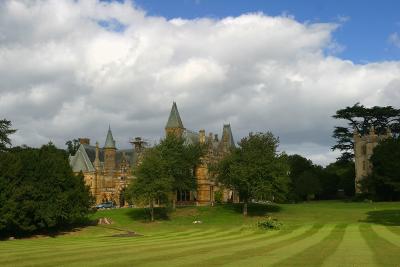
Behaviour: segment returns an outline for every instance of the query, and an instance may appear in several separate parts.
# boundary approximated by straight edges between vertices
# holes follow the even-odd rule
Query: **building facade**
[[[96,200],[96,203],[101,203],[107,201],[112,201],[117,205],[122,206],[126,205],[124,198],[124,190],[135,177],[132,174],[133,167],[140,163],[143,150],[144,150],[144,143],[142,139],[138,137],[131,141],[133,149],[118,150],[110,128],[109,127],[104,146],[100,148],[98,142],[93,147],[88,138],[79,138],[80,145],[76,153],[69,157],[70,164],[75,173],[82,171],[86,183],[90,188],[92,193]],[[174,102],[165,127],[165,135],[172,134],[181,137],[185,140],[185,144],[193,144],[200,143],[206,146],[206,153],[201,159],[201,163],[194,169],[197,182],[197,190],[193,191],[187,191],[175,192],[177,205],[208,205],[214,203],[216,193],[222,196],[222,201],[229,201],[238,202],[238,196],[233,191],[225,189],[218,185],[211,176],[208,169],[209,165],[215,163],[229,153],[235,145],[230,125],[228,124],[223,125],[221,140],[217,134],[209,133],[207,136],[205,130],[200,130],[197,132],[191,131],[185,128],[182,122],[176,103]]]
[[[225,189],[216,183],[209,171],[209,165],[215,163],[228,154],[235,145],[230,124],[223,125],[221,139],[219,139],[218,134],[211,133],[207,134],[203,128],[197,132],[186,129],[183,124],[176,104],[174,101],[165,129],[165,135],[172,134],[183,138],[186,144],[192,144],[199,143],[205,145],[206,149],[205,155],[201,159],[201,163],[195,168],[195,174],[197,181],[197,190],[193,192],[186,191],[180,192],[176,192],[176,199],[178,204],[187,204],[194,203],[198,205],[207,205],[215,203],[215,196],[217,193],[222,196],[222,201],[226,202],[229,201],[236,202],[239,200],[237,195],[233,190]]]
[[[111,201],[120,206],[126,205],[123,192],[133,178],[131,169],[137,162],[141,144],[140,139],[136,139],[131,143],[135,145],[135,148],[130,149],[118,150],[110,128],[109,127],[104,146],[100,148],[98,142],[93,147],[88,138],[79,138],[80,145],[75,155],[70,155],[69,159],[71,167],[76,174],[82,171],[86,183],[90,188],[92,194],[95,198],[96,204]]]
[[[377,135],[373,127],[372,127],[368,134],[361,136],[356,129],[353,135],[354,145],[355,167],[355,189],[356,193],[363,193],[362,186],[362,180],[366,177],[371,174],[372,168],[372,164],[370,160],[371,156],[373,155],[373,151],[380,141],[388,138],[392,136],[390,129],[384,134]]]

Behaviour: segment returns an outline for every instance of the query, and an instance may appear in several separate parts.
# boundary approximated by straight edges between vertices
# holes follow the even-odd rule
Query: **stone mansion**
[[[140,164],[140,158],[144,150],[144,143],[142,139],[138,137],[130,141],[133,148],[118,150],[111,129],[109,127],[105,141],[104,146],[100,147],[97,141],[93,147],[88,138],[79,138],[80,145],[75,155],[70,155],[69,159],[71,167],[76,174],[82,171],[84,175],[85,183],[89,186],[97,204],[109,200],[120,206],[126,205],[124,198],[124,190],[135,178],[132,174],[132,169],[138,164]],[[234,192],[219,187],[209,174],[208,167],[210,163],[214,163],[219,160],[231,150],[235,145],[230,124],[223,125],[221,138],[216,134],[210,133],[206,135],[205,129],[197,132],[186,129],[183,124],[175,102],[174,101],[165,128],[165,134],[174,134],[184,139],[186,144],[202,143],[207,147],[206,151],[195,171],[197,182],[197,190],[193,191],[188,191],[176,192],[176,203],[183,205],[208,205],[214,203],[214,196],[217,191],[221,192],[223,197],[223,201],[237,201],[238,197]]]

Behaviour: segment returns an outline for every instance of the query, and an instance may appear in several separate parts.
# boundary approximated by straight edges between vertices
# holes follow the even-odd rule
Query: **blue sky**
[[[344,47],[343,51],[336,55],[344,59],[349,59],[357,63],[363,63],[375,61],[400,60],[400,49],[389,42],[389,35],[400,32],[400,1],[396,0],[369,1],[355,0],[326,0],[322,1],[314,0],[303,1],[279,0],[272,1],[268,0],[237,1],[227,0],[170,0],[166,1],[154,0],[135,0],[136,5],[142,8],[150,15],[162,16],[168,18],[174,18],[179,17],[183,18],[210,17],[220,18],[228,16],[237,16],[244,13],[253,12],[262,12],[271,16],[286,14],[293,16],[300,22],[341,22],[342,26],[335,31],[334,37],[337,42]]]

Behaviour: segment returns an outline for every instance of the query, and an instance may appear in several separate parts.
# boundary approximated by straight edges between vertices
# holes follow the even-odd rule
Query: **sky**
[[[334,125],[342,124],[331,117],[337,110],[359,102],[367,106],[382,105],[398,106],[400,95],[400,14],[400,1],[245,1],[177,0],[164,1],[146,0],[127,1],[65,0],[0,0],[0,116],[12,121],[18,132],[11,137],[14,145],[40,146],[51,141],[61,148],[67,140],[84,136],[103,145],[110,124],[119,148],[127,148],[131,137],[141,136],[153,143],[162,138],[172,102],[176,100],[185,128],[196,131],[201,129],[221,135],[223,124],[230,123],[236,141],[251,132],[270,131],[280,138],[280,151],[300,154],[323,166],[334,161],[339,154],[329,148],[336,142],[331,137]]]

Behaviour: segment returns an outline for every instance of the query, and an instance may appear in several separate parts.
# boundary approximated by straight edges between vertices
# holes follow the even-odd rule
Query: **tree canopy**
[[[333,133],[333,137],[338,141],[332,148],[334,150],[338,150],[342,152],[341,159],[344,160],[351,160],[354,156],[353,149],[354,151],[353,134],[354,130],[357,130],[359,134],[364,135],[368,133],[371,127],[374,127],[377,134],[383,134],[389,129],[394,135],[398,135],[400,132],[400,109],[396,109],[391,106],[379,107],[381,106],[376,106],[369,108],[357,103],[355,105],[338,110],[332,118],[346,120],[348,125],[342,126],[336,126]]]
[[[195,190],[197,186],[196,178],[194,171],[203,153],[203,147],[199,144],[189,145],[185,143],[184,139],[173,135],[169,135],[158,144],[152,148],[147,149],[144,153],[141,164],[136,167],[134,173],[137,178],[127,189],[127,197],[134,200],[134,202],[149,205],[150,209],[151,220],[154,220],[154,210],[153,205],[156,200],[166,204],[170,199],[175,200],[173,193],[179,190]]]
[[[70,155],[75,155],[75,154],[78,149],[80,145],[80,143],[78,139],[72,139],[74,140],[70,140],[66,141],[65,145],[67,146],[67,150]]]
[[[288,177],[289,167],[286,154],[278,153],[277,149],[279,142],[278,138],[274,137],[272,133],[268,132],[266,133],[251,133],[237,144],[240,146],[236,148],[228,155],[217,164],[215,171],[217,181],[227,187],[239,193],[239,197],[244,203],[243,210],[243,214],[247,216],[247,205],[250,200],[272,200],[279,201],[285,199],[288,191]]]
[[[157,147],[146,150],[143,157],[142,162],[136,169],[135,172],[136,178],[128,188],[126,192],[128,199],[132,199],[134,203],[149,205],[150,209],[151,221],[154,221],[154,202],[157,201],[166,203],[172,191],[174,180],[168,170],[168,163],[164,160],[160,151]]]
[[[46,231],[52,229],[56,229],[79,222],[84,219],[89,212],[92,204],[92,198],[88,188],[84,183],[82,174],[74,175],[70,167],[65,151],[57,149],[54,145],[50,144],[37,149],[33,148],[13,148],[8,152],[0,153],[0,235],[4,236],[9,235],[17,236],[30,234],[39,231]]]

